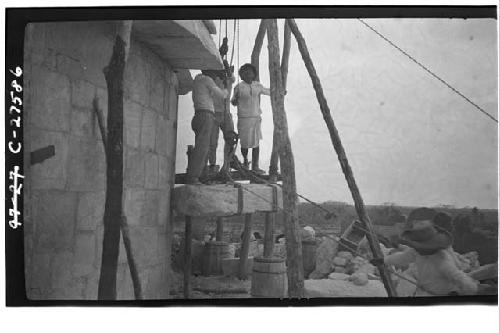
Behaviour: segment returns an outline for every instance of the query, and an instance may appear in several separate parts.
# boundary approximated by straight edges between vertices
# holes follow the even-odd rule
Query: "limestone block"
[[[127,146],[134,148],[140,148],[141,131],[142,111],[142,107],[138,104],[129,100],[125,100],[124,105],[124,139]]]
[[[335,272],[328,274],[328,278],[334,280],[347,280],[349,279],[349,275],[344,273],[340,273]]]
[[[168,190],[162,190],[160,191],[159,192],[159,198],[157,210],[158,210],[158,225],[162,231],[166,231],[168,227],[167,225],[170,224],[170,191]]]
[[[160,291],[163,287],[161,283],[162,271],[161,273],[162,268],[161,265],[156,265],[148,269],[148,276],[147,281],[148,279],[147,287],[144,292],[145,299],[159,299]]]
[[[169,182],[172,178],[173,169],[172,167],[174,163],[174,161],[173,160],[163,156],[159,155],[158,156],[158,188],[161,189],[168,189],[170,188],[170,184]]]
[[[341,280],[322,279],[320,280],[305,280],[304,283],[305,297],[311,298],[320,297],[387,297],[387,294],[382,283],[376,280],[372,280],[364,286],[357,286],[350,282]]]
[[[151,111],[145,110],[143,113],[141,129],[141,147],[148,151],[154,151],[155,148],[156,130],[157,114]]]
[[[142,56],[140,52],[141,45],[132,39],[130,51],[125,70],[124,79],[124,88],[126,97],[140,104],[145,106],[149,105],[149,82],[151,73],[148,69],[146,60]]]
[[[119,252],[118,263],[121,264],[127,264],[128,262],[127,254],[126,251],[123,239],[123,235],[120,235]]]
[[[31,268],[30,272],[29,270],[31,284],[27,284],[27,288],[36,288],[42,290],[46,290],[50,289],[51,284],[50,275],[50,266],[51,254],[42,254],[34,253]]]
[[[125,197],[124,202],[124,211],[129,226],[138,226],[141,222],[141,218],[142,210],[145,204],[146,196],[145,191],[140,189],[126,189],[124,196]]]
[[[96,231],[96,252],[94,260],[94,266],[96,270],[100,271],[101,264],[102,260],[102,256],[103,238],[104,228],[102,224],[101,224],[97,226]]]
[[[98,292],[98,287],[99,277],[100,271],[95,269],[94,269],[92,273],[88,275],[87,280],[86,287],[84,291],[84,298],[87,300],[97,300]]]
[[[126,264],[122,264],[118,266],[117,277],[117,300],[130,300],[134,299],[133,285],[128,265]]]
[[[63,290],[70,287],[73,278],[71,273],[71,269],[73,262],[73,254],[68,251],[64,251],[66,252],[57,253],[52,256],[51,271],[51,288],[56,289]]]
[[[73,245],[74,230],[76,225],[75,214],[77,207],[77,194],[73,192],[55,190],[53,191],[33,191],[32,195],[33,205],[33,220],[36,221],[36,225],[34,237],[35,241],[35,251],[39,253],[45,253],[66,250],[70,250]]]
[[[333,263],[336,267],[337,266],[345,267],[347,263],[347,260],[344,258],[338,257],[338,256],[334,258]]]
[[[95,240],[95,236],[94,232],[78,232],[75,237],[74,253],[73,264],[73,273],[75,277],[80,277],[91,273],[94,268],[93,266],[96,249]]]
[[[125,160],[124,179],[125,187],[139,188],[144,187],[146,174],[145,169],[145,154],[140,151],[130,149],[126,149],[125,154]]]
[[[231,216],[239,213],[238,208],[238,190],[232,186],[228,185],[214,185],[208,186],[185,185],[174,188],[172,204],[175,211],[181,215],[186,214],[192,216]],[[243,204],[241,213],[251,213],[259,211],[272,211],[273,189],[269,186],[258,184],[243,184],[242,198]],[[277,204],[282,208],[282,190],[277,188],[278,200]]]
[[[31,182],[32,189],[62,189],[65,187],[67,178],[67,171],[66,167],[67,163],[69,150],[68,139],[68,135],[64,133],[41,130],[32,127],[29,137],[25,139],[30,141],[31,151],[53,145],[55,150],[55,155],[41,163],[36,164],[31,166],[29,182]]]
[[[162,258],[162,260],[167,261],[171,260],[170,259],[171,251],[171,241],[169,236],[165,233],[159,233],[157,234],[158,240],[158,252],[157,254],[158,258]]]
[[[97,139],[101,137],[98,127],[96,117],[91,109],[84,109],[72,108],[70,117],[71,129],[71,134],[76,136],[83,137],[90,139]]]
[[[353,274],[352,274],[349,279],[354,284],[358,286],[363,286],[369,283],[368,275],[365,273],[357,272]]]
[[[70,127],[69,118],[71,108],[70,99],[70,83],[67,77],[58,73],[49,71],[43,67],[37,66],[32,66],[32,78],[30,79],[31,89],[31,101],[30,105],[31,109],[24,111],[30,113],[30,117],[31,125],[44,129],[62,131],[68,131]]]
[[[157,254],[158,252],[158,243],[157,228],[141,227],[131,227],[130,232],[132,250],[138,266],[141,269],[147,266],[154,265],[158,264],[160,261]]]
[[[160,191],[145,191],[145,198],[141,210],[140,225],[145,226],[152,227],[156,227],[158,224],[158,212],[160,201],[159,202],[160,196]]]
[[[105,190],[105,160],[104,149],[101,143],[96,141],[87,141],[87,140],[75,137],[70,137],[69,142],[69,151],[67,171],[68,175],[67,184],[67,189],[78,191],[86,191]]]
[[[318,247],[316,251],[316,270],[321,273],[326,274],[330,273],[333,265],[333,260],[337,252],[338,243],[332,239],[325,237]]]
[[[343,258],[347,260],[347,261],[351,261],[353,258],[353,256],[351,252],[345,251],[340,251],[337,253],[337,257]]]
[[[321,273],[320,271],[316,270],[315,270],[309,274],[308,279],[316,280],[323,279],[326,277],[327,277],[328,273]]]
[[[75,80],[71,82],[71,101],[72,105],[81,108],[92,110],[93,104],[93,100],[96,94],[96,87],[90,83],[86,81],[80,80]]]
[[[166,84],[165,79],[163,75],[164,72],[163,67],[163,63],[159,62],[154,67],[151,73],[151,80],[149,92],[150,93],[149,98],[149,107],[159,113],[164,113],[164,96],[165,90],[164,88]]]
[[[167,148],[166,155],[169,156],[174,156],[176,155],[177,133],[177,121],[175,120],[167,120],[167,137],[166,142],[167,140],[166,150]]]
[[[169,86],[168,104],[165,105],[168,105],[168,119],[174,121],[177,119],[178,111],[178,94],[174,85],[173,84]]]
[[[158,189],[158,155],[149,153],[145,155],[145,187],[148,189]]]
[[[333,272],[338,273],[348,273],[348,272],[345,267],[339,266],[335,266],[333,270]]]
[[[161,155],[166,156],[169,150],[169,145],[176,144],[169,141],[169,136],[168,131],[173,129],[169,128],[169,124],[164,116],[160,115],[157,119],[156,140],[155,145],[156,143],[156,151]]]

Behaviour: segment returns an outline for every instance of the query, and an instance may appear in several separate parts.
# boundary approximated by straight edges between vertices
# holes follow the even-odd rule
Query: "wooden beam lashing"
[[[104,70],[105,81],[107,85],[108,93],[107,143],[105,147],[106,153],[106,194],[105,198],[103,246],[100,277],[98,288],[98,300],[116,300],[116,282],[119,248],[121,220],[123,208],[123,117],[124,73],[129,47],[132,21],[122,21],[118,23],[113,51],[109,64]]]
[[[329,108],[319,79],[310,56],[304,39],[296,24],[295,20],[291,19],[286,19],[287,23],[297,41],[298,47],[307,70],[311,79],[322,114],[330,134],[331,140],[352,196],[357,214],[368,230],[367,237],[372,252],[375,258],[383,258],[383,256],[377,237],[373,231],[371,223],[365,209],[364,203],[354,177],[352,170],[350,166],[337,129],[335,125]],[[382,264],[378,266],[382,280],[387,291],[389,297],[397,296],[391,279],[390,275],[383,263]]]
[[[278,33],[277,28],[277,23],[275,19],[266,20],[267,28],[269,59],[271,101],[273,116],[273,122],[277,133],[279,148],[279,155],[281,164],[283,183],[283,207],[286,214],[284,214],[284,225],[286,242],[287,258],[288,292],[289,297],[303,297],[304,293],[303,260],[302,262],[302,247],[299,236],[299,228],[295,173],[294,160],[288,130],[287,119],[284,107],[284,94],[280,62]]]
[[[252,218],[252,214],[245,214],[245,221],[244,230],[241,249],[240,253],[239,268],[238,275],[239,279],[246,279],[246,268],[248,259],[250,239],[251,238],[252,224],[253,219]]]

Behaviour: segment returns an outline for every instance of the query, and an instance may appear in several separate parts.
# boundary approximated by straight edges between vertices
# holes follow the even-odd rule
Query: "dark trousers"
[[[196,110],[191,123],[191,127],[195,134],[195,144],[188,166],[187,175],[189,179],[198,179],[207,163],[209,149],[212,132],[215,126],[215,116],[213,112],[208,110]]]

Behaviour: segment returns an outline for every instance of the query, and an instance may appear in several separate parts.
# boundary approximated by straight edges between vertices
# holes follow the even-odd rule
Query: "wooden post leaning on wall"
[[[279,148],[279,154],[282,172],[283,188],[284,228],[285,232],[287,256],[288,293],[289,297],[304,297],[303,259],[302,258],[302,245],[300,241],[297,202],[294,159],[291,147],[290,139],[288,133],[287,119],[284,107],[284,93],[279,55],[279,44],[276,18],[267,20],[267,28],[269,59],[271,99],[274,126],[277,132]]]
[[[318,76],[316,72],[308,51],[305,41],[294,19],[286,19],[288,24],[297,41],[299,50],[312,81],[313,85],[323,117],[329,131],[331,140],[338,157],[338,159],[352,195],[356,211],[360,219],[366,226],[368,230],[367,235],[371,250],[375,258],[383,258],[383,256],[377,237],[373,231],[371,223],[365,209],[364,203],[356,183],[338,132],[335,125],[329,108]],[[381,277],[389,297],[396,296],[396,292],[389,274],[384,264],[378,266]]]
[[[98,300],[115,300],[117,295],[116,288],[116,280],[119,250],[120,230],[122,221],[123,201],[123,125],[124,73],[130,46],[130,37],[132,25],[132,21],[120,21],[117,25],[112,55],[108,66],[103,70],[107,86],[108,94],[107,141],[105,148],[106,162],[106,189],[105,202],[103,247],[100,276],[98,288]]]

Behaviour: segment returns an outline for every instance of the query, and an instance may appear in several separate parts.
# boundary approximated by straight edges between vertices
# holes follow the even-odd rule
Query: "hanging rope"
[[[238,20],[237,23],[237,70],[239,70],[240,66],[240,20]],[[238,84],[240,81],[239,75],[238,74]]]
[[[219,23],[218,38],[218,47],[220,50],[221,41],[221,37],[222,31],[221,33],[222,25],[222,21],[220,18]]]
[[[234,54],[236,35],[236,18],[233,23],[233,40],[231,54],[230,62],[230,66],[234,65],[233,64],[233,58]]]
[[[443,79],[429,69],[424,65],[417,60],[387,38],[371,26],[361,19],[358,19],[361,23],[380,37],[403,54],[420,67],[425,71],[442,83],[446,86],[451,90],[460,96],[482,113],[497,123],[499,121],[491,115],[463,94]]]

